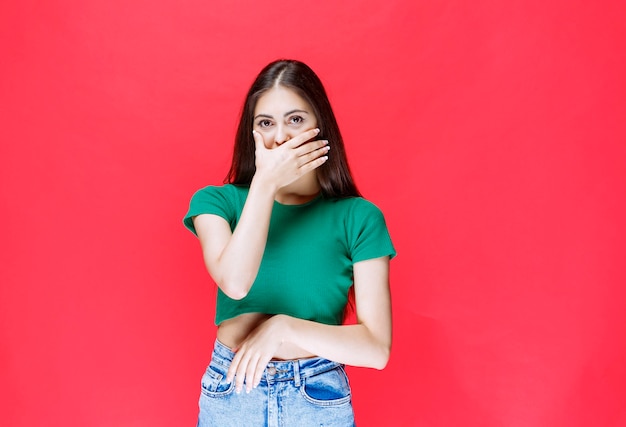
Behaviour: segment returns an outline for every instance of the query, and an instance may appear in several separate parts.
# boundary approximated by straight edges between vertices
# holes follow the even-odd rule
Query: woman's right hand
[[[327,154],[330,148],[327,140],[311,140],[319,133],[319,129],[311,129],[300,134],[275,148],[268,149],[261,133],[253,130],[253,135],[255,143],[255,163],[256,167],[255,178],[260,179],[273,186],[277,190],[290,184],[302,176],[322,165],[328,158]]]

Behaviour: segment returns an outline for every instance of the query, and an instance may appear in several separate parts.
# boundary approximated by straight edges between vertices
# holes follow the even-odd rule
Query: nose
[[[276,131],[275,137],[274,137],[276,145],[282,145],[282,144],[290,139],[290,136],[285,127],[281,126],[279,126]]]

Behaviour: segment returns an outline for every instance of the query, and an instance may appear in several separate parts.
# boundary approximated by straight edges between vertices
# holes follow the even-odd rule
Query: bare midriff
[[[217,339],[223,344],[232,349],[237,349],[249,334],[257,327],[273,316],[261,313],[246,313],[224,321],[219,325],[217,333]],[[280,360],[289,360],[313,357],[316,356],[290,343],[283,343],[278,350],[273,359]]]

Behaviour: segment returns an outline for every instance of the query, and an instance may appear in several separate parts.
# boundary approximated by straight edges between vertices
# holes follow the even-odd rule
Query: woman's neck
[[[290,205],[304,204],[312,200],[317,197],[321,189],[316,174],[307,174],[291,184],[282,188],[276,193],[275,200],[281,204]]]

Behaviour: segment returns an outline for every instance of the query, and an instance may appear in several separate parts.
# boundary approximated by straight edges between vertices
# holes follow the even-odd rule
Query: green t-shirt
[[[374,204],[360,197],[338,198],[326,198],[319,196],[307,203],[299,205],[284,205],[274,201],[265,251],[257,276],[246,297],[240,300],[231,299],[218,289],[215,324],[219,325],[223,321],[244,313],[257,312],[269,314],[284,314],[325,324],[340,325],[342,321],[349,290],[353,283],[353,263],[384,256],[394,257],[396,253],[390,238],[382,212]],[[185,226],[196,235],[192,218],[200,214],[213,214],[225,218],[233,231],[237,225],[250,187],[227,184],[223,186],[209,186],[199,190],[192,197],[189,209],[183,221]]]

